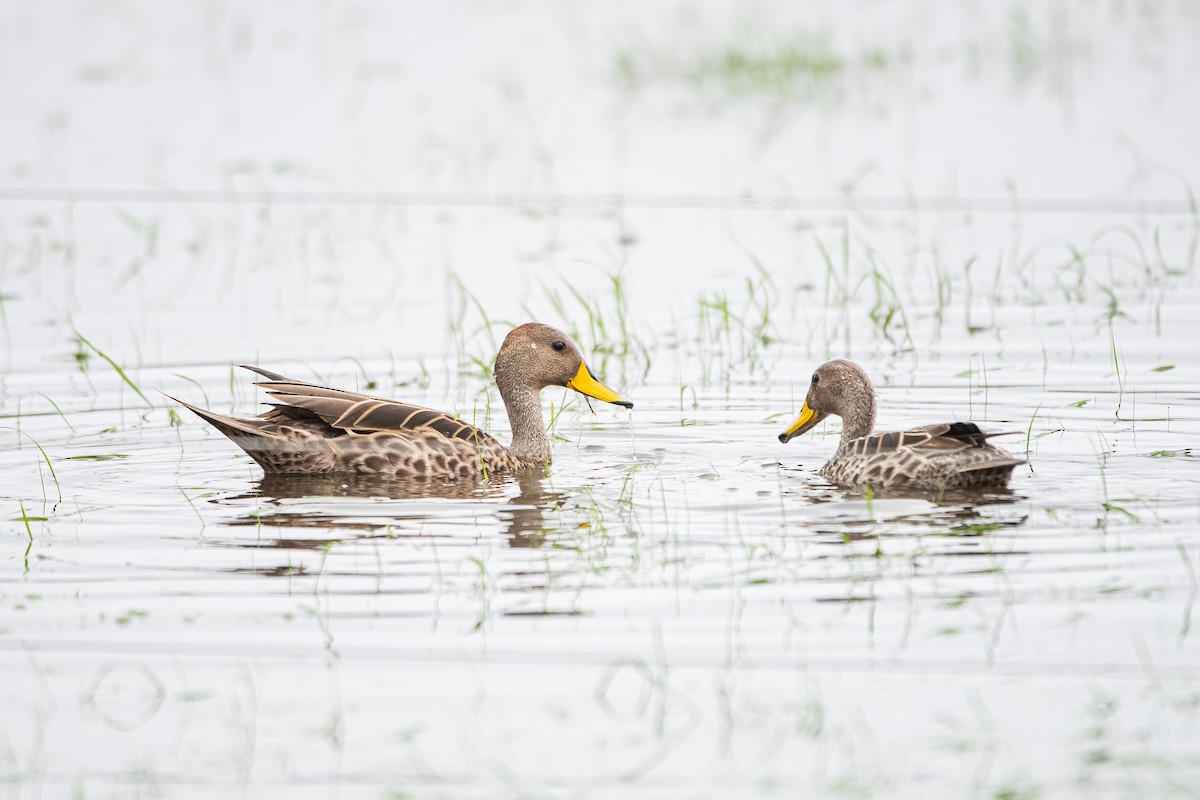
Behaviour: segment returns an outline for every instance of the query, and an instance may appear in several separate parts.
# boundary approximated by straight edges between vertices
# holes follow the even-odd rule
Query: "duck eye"
[[[820,378],[819,374],[814,373],[812,377],[812,383],[815,384],[819,383],[820,379]]]
[[[561,351],[565,349],[565,343],[562,341],[554,341],[552,344],[553,349],[557,351]]]

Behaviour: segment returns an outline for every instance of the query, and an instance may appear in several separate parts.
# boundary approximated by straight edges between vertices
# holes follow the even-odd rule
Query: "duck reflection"
[[[549,480],[540,474],[507,476],[484,482],[458,481],[424,478],[399,478],[370,475],[273,475],[267,474],[247,493],[226,500],[264,499],[280,509],[272,512],[262,507],[231,522],[230,526],[263,526],[283,529],[313,528],[343,531],[358,530],[370,535],[386,536],[384,531],[403,521],[419,522],[432,517],[429,507],[416,504],[407,509],[404,501],[435,500],[494,501],[507,497],[507,502],[501,507],[487,503],[500,516],[510,547],[541,547],[546,539],[547,514],[557,512],[569,496],[548,486]],[[283,508],[283,501],[321,498],[355,498],[399,501],[384,514],[374,513],[371,519],[364,519],[353,511],[332,506],[291,511]],[[345,540],[275,538],[267,546],[282,548],[322,549],[332,541]]]
[[[547,479],[539,475],[521,475],[510,480],[518,487],[518,493],[508,501],[508,507],[500,512],[501,517],[507,520],[506,527],[510,547],[541,547],[546,541],[548,529],[546,518],[547,512],[556,515],[570,495],[547,488]]]
[[[1030,518],[1023,503],[1028,498],[1006,487],[983,492],[976,490],[953,490],[939,491],[905,488],[874,490],[838,488],[822,479],[804,472],[796,486],[785,490],[786,495],[800,498],[809,511],[805,516],[816,532],[842,541],[871,540],[883,534],[902,534],[909,528],[951,537],[982,537],[997,531],[1019,528]]]
[[[258,497],[266,499],[288,499],[334,497],[390,499],[394,500],[439,498],[446,499],[475,499],[496,496],[504,481],[482,482],[421,478],[399,478],[365,474],[265,474],[250,492],[239,497]]]
[[[851,491],[834,497],[812,500],[811,505],[825,504],[828,509],[842,509],[835,527],[818,527],[819,533],[832,534],[844,541],[876,539],[882,532],[902,533],[908,528],[920,529],[934,534],[958,538],[982,537],[1001,530],[1019,528],[1028,521],[1028,514],[1019,503],[1027,498],[1005,489],[984,493],[974,491],[941,492],[891,490],[876,492],[869,496],[864,492]]]

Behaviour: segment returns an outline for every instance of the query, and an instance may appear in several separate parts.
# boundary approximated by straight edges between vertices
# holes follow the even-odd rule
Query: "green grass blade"
[[[139,388],[128,376],[122,368],[109,356],[94,345],[77,331],[74,331],[78,341],[94,352],[111,366],[125,383],[153,410],[154,405]]]

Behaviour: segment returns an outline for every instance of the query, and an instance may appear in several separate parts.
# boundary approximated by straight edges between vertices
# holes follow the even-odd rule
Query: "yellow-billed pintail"
[[[451,415],[423,407],[295,380],[257,367],[246,367],[267,379],[258,383],[274,401],[272,409],[252,420],[221,415],[178,400],[237,444],[269,473],[316,474],[344,472],[403,477],[465,478],[546,468],[551,460],[551,448],[543,422],[540,391],[547,386],[564,386],[602,401],[630,408],[634,405],[594,378],[575,345],[565,333],[542,323],[526,323],[510,331],[495,358],[494,376],[509,417],[513,439],[508,448],[486,432]]]
[[[852,487],[932,489],[1001,489],[1007,486],[1012,470],[1025,461],[986,441],[993,434],[985,433],[975,423],[961,422],[935,424],[898,432],[873,433],[876,416],[876,398],[870,378],[861,367],[847,360],[835,359],[820,366],[812,376],[801,414],[779,438],[784,443],[806,432],[830,415],[842,417],[842,433],[836,453],[820,470],[820,474],[833,483]]]

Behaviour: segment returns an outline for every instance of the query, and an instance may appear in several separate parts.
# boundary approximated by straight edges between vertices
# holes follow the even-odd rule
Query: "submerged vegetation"
[[[817,83],[830,80],[848,69],[847,59],[835,54],[828,34],[802,34],[785,39],[768,36],[744,34],[735,38],[739,41],[714,46],[710,51],[701,50],[693,56],[683,53],[669,59],[662,55],[656,60],[644,54],[644,48],[632,48],[618,54],[617,69],[620,79],[632,86],[656,79],[673,78],[701,85],[713,83],[724,84],[731,92],[758,91],[780,92],[790,90],[801,80]],[[887,61],[877,55],[863,59],[864,63]]]
[[[909,59],[909,53],[872,49],[850,55],[839,50],[828,31],[788,33],[772,29],[763,29],[742,25],[731,36],[713,37],[696,27],[686,28],[680,39],[666,45],[642,42],[627,46],[618,53],[615,68],[618,81],[628,89],[637,89],[661,83],[685,85],[705,95],[720,94],[719,102],[765,97],[791,101],[840,100],[848,89],[847,82],[867,79],[874,74],[883,74]]]

